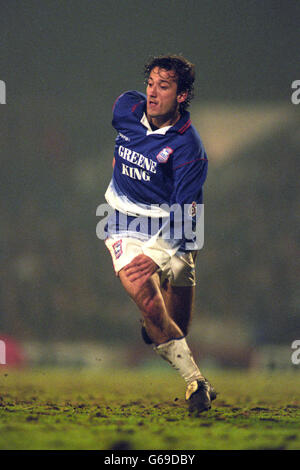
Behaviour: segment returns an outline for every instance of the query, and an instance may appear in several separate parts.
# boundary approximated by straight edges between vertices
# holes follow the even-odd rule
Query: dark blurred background
[[[6,82],[6,105],[0,105],[1,171],[0,189],[1,223],[0,239],[1,259],[0,332],[26,344],[43,344],[81,342],[122,347],[136,358],[143,358],[146,350],[139,337],[139,314],[115,277],[110,258],[101,240],[96,238],[96,207],[104,201],[104,194],[110,179],[115,132],[111,125],[111,111],[114,100],[122,92],[129,89],[144,91],[143,66],[150,56],[165,53],[180,53],[196,64],[197,77],[194,100],[189,111],[208,151],[209,173],[205,188],[205,245],[198,258],[198,280],[194,321],[190,336],[194,348],[208,360],[236,365],[247,365],[263,345],[289,345],[299,337],[299,184],[296,170],[300,147],[300,107],[291,103],[291,83],[299,78],[300,6],[299,1],[167,0],[137,1],[55,0],[31,1],[1,0],[0,5],[0,79]]]

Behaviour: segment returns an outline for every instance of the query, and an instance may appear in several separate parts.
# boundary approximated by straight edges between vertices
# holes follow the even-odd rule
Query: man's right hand
[[[140,254],[133,259],[130,263],[123,268],[124,272],[125,272],[126,276],[130,282],[134,282],[138,280],[141,286],[160,268],[151,258],[144,254]]]

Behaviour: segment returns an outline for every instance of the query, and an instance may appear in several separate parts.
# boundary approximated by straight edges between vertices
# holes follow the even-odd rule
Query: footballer
[[[211,401],[216,398],[216,392],[202,373],[195,361],[186,339],[192,315],[196,281],[195,276],[195,262],[199,246],[194,235],[196,212],[203,203],[203,187],[207,173],[207,156],[199,135],[193,126],[187,109],[193,96],[193,86],[195,78],[194,65],[181,56],[167,55],[152,58],[145,66],[146,94],[135,91],[128,91],[120,95],[114,103],[112,124],[117,132],[113,162],[113,175],[105,195],[107,202],[114,210],[107,223],[105,244],[111,255],[115,272],[129,296],[133,299],[142,316],[142,337],[147,344],[152,344],[154,350],[177,370],[186,383],[185,397],[191,411],[201,412],[211,408]],[[180,224],[187,224],[191,229],[177,230]]]

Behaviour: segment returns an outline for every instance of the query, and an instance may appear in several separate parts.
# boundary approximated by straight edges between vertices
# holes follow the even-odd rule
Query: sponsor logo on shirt
[[[159,162],[162,163],[166,163],[168,160],[169,156],[173,153],[173,149],[170,148],[170,147],[166,147],[160,151],[156,157]]]
[[[150,173],[156,173],[157,162],[152,160],[152,159],[132,150],[120,145],[118,149],[118,155],[123,159],[129,162],[138,166],[140,168],[130,166],[122,162],[122,174],[127,176],[133,179],[148,181],[150,181]]]
[[[192,217],[194,217],[196,215],[197,209],[197,205],[196,201],[193,201],[189,207],[188,211],[188,215]]]

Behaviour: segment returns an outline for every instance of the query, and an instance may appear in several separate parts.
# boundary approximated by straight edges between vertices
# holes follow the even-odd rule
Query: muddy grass
[[[18,372],[0,370],[0,449],[29,450],[93,450],[139,450],[146,449],[177,450],[300,449],[300,376],[298,372],[264,374],[241,372],[212,372],[207,375],[219,393],[211,410],[198,416],[189,416],[184,399],[184,384],[174,371],[167,372],[125,371],[114,372],[94,371],[51,370],[35,371],[26,370]]]

